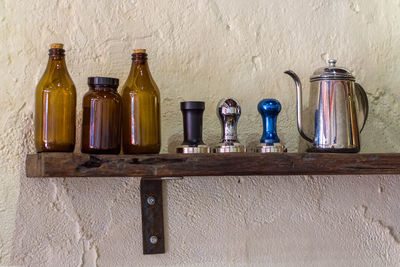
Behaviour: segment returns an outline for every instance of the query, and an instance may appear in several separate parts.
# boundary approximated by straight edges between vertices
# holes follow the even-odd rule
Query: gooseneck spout
[[[284,72],[284,73],[289,75],[294,81],[296,85],[297,95],[297,122],[298,130],[300,134],[303,138],[309,142],[313,143],[313,138],[308,137],[303,131],[302,124],[302,86],[299,78],[293,71],[289,70],[288,70]]]

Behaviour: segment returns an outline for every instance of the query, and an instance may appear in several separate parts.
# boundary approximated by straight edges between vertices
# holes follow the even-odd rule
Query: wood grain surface
[[[317,153],[270,153],[266,154],[246,153],[216,154],[194,154],[190,155],[178,154],[138,155],[96,155],[65,153],[42,153],[27,155],[26,164],[26,177],[152,177],[214,176],[232,176],[269,175],[315,175],[319,174],[332,175],[357,174],[400,174],[400,153],[392,154],[339,154]]]

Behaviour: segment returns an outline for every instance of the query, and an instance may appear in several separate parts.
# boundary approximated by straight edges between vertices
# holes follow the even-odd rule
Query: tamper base
[[[239,143],[235,142],[236,143],[221,143],[214,147],[213,149],[213,153],[231,153],[242,152],[246,152],[245,146]]]
[[[256,151],[258,153],[280,153],[287,152],[287,150],[282,144],[278,143],[269,144],[265,143],[261,143],[257,146]]]
[[[205,153],[210,153],[210,147],[209,147],[206,145],[191,146],[185,145],[181,145],[175,148],[177,153],[188,154]]]

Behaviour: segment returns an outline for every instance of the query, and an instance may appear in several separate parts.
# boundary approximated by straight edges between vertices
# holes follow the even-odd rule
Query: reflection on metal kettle
[[[301,136],[306,140],[314,144],[308,151],[313,152],[360,152],[360,147],[359,134],[362,130],[368,117],[368,101],[367,96],[363,88],[356,82],[354,77],[347,69],[335,66],[337,60],[331,59],[328,66],[317,69],[311,77],[310,106],[314,112],[314,137],[309,137],[304,133],[302,125],[302,87],[299,77],[291,70],[285,71],[285,73],[292,77],[296,85],[297,91],[297,118],[298,130]]]

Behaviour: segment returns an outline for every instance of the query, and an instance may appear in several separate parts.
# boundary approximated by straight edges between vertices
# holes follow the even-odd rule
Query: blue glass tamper
[[[237,135],[237,126],[238,120],[241,114],[241,108],[237,100],[233,98],[225,98],[221,99],[217,105],[217,109],[216,111],[221,123],[222,129],[221,139],[219,144],[213,148],[213,153],[224,153],[241,152],[245,152],[245,147],[239,141]]]
[[[256,152],[262,153],[277,152],[287,152],[286,148],[282,145],[276,131],[277,117],[281,110],[281,105],[279,101],[275,99],[264,99],[260,101],[257,108],[262,118],[263,122],[263,133],[259,144],[256,149]]]

